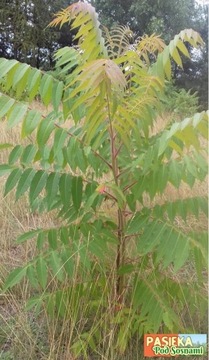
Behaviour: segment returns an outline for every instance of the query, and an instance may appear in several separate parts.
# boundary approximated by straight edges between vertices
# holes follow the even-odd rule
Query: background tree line
[[[207,6],[201,6],[194,0],[119,0],[116,2],[113,0],[89,0],[99,13],[102,24],[110,28],[118,24],[130,26],[136,36],[141,36],[146,33],[150,34],[154,32],[158,34],[164,34],[164,40],[168,43],[175,35],[185,28],[192,28],[200,33],[206,45],[201,51],[197,51],[193,53],[192,60],[185,59],[184,64],[184,73],[176,66],[174,70],[175,85],[197,91],[200,98],[200,102],[202,106],[206,106],[208,97],[207,87],[208,81],[207,71],[208,67],[208,19]],[[53,67],[53,54],[56,49],[67,45],[69,46],[73,45],[73,33],[69,31],[69,27],[65,25],[61,30],[49,28],[47,26],[56,12],[74,2],[75,1],[69,0],[1,0],[0,11],[0,57],[13,58],[39,68],[50,71]]]

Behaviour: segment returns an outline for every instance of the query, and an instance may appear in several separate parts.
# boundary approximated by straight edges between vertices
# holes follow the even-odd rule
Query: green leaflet
[[[169,49],[168,47],[166,52],[166,49],[163,56],[163,62],[165,74],[168,80],[172,79],[171,78],[172,73],[171,72],[171,63],[169,53]]]
[[[49,246],[52,250],[56,250],[58,246],[57,241],[57,230],[55,229],[50,229],[48,232],[48,240]]]
[[[88,236],[91,240],[89,244],[89,251],[99,259],[100,261],[105,259],[105,255],[107,252],[107,245],[105,239],[99,236],[98,237],[94,237],[92,236],[94,235],[89,232]],[[86,256],[88,256],[87,254]]]
[[[64,146],[65,141],[68,136],[67,131],[65,129],[57,128],[55,131],[54,139],[53,150],[55,159],[56,157],[62,149]]]
[[[75,162],[76,162],[79,169],[80,169],[84,174],[88,165],[86,159],[83,149],[78,148],[75,155]]]
[[[50,148],[47,143],[46,145],[41,146],[38,150],[34,159],[34,161],[41,161],[41,166],[45,169],[47,170],[49,167],[51,151],[51,148]]]
[[[21,80],[19,80],[15,88],[16,92],[16,96],[19,100],[21,96],[26,90],[27,86],[28,78],[30,72],[30,68],[28,65],[28,68],[23,72],[22,72],[21,76]],[[18,75],[20,75],[20,73],[18,70]],[[15,76],[14,77],[15,79]]]
[[[60,174],[57,172],[49,174],[46,184],[46,190],[47,194],[46,199],[49,211],[58,193],[59,189]]]
[[[48,175],[48,173],[42,170],[38,170],[40,171],[37,171],[33,178],[30,186],[30,190],[29,195],[30,203],[32,204],[34,200],[35,200],[43,189],[45,187]]]
[[[63,218],[63,219],[68,221],[68,223],[75,221],[78,217],[78,214],[74,207],[75,206],[71,206],[67,208],[67,209],[63,206],[58,215],[58,216]],[[82,215],[84,211],[84,209],[80,209],[79,216],[83,216]]]
[[[178,39],[176,45],[181,52],[187,57],[190,58],[189,52],[188,51],[186,47],[182,41]]]
[[[85,209],[87,212],[90,208],[91,206],[94,209],[98,202],[99,198],[99,196],[97,192],[94,192],[93,194],[88,197],[88,199],[85,204]]]
[[[23,120],[26,114],[27,110],[27,106],[21,103],[22,104],[15,104],[12,109],[7,118],[8,121],[7,122],[8,127],[11,128],[18,124],[19,122]]]
[[[33,265],[29,265],[27,268],[27,278],[28,278],[30,283],[33,288],[38,288],[38,284],[37,277],[34,266]]]
[[[78,211],[81,205],[82,200],[82,196],[83,184],[82,177],[78,176],[80,177],[73,177],[72,180],[72,196],[73,204],[76,210],[77,211]]]
[[[16,200],[18,200],[27,190],[30,186],[30,184],[35,174],[36,173],[34,169],[30,168],[29,168],[24,171],[23,172],[20,178],[17,186],[16,195]]]
[[[78,58],[79,58],[79,52],[75,49],[71,47],[66,46],[56,51],[54,57],[56,61],[56,67],[60,67],[69,63],[71,64],[73,62]]]
[[[53,113],[51,113],[45,118],[41,121],[38,127],[37,132],[37,142],[39,146],[40,147],[44,147],[44,146],[46,143],[55,127],[54,126]]]
[[[165,297],[163,298],[160,297],[156,288],[152,281],[149,281],[148,285],[147,283],[148,282],[141,279],[137,283],[135,287],[133,299],[133,304],[135,308],[137,308],[141,306],[141,316],[143,316],[148,315],[149,323],[150,321],[150,326],[153,330],[155,333],[158,330],[163,318],[163,313],[167,310],[166,307],[166,302]]]
[[[37,241],[37,248],[40,252],[42,250],[45,240],[47,231],[45,231],[41,230],[39,234],[38,232]]]
[[[108,187],[111,188],[114,194],[117,199],[119,207],[122,208],[123,208],[124,204],[126,201],[126,199],[122,191],[117,185],[113,184],[108,184]]]
[[[62,255],[62,259],[64,267],[66,272],[69,277],[69,278],[73,278],[74,272],[74,259],[73,261],[74,256],[71,250],[67,248],[63,251]]]
[[[62,203],[65,208],[68,209],[70,205],[70,202],[72,190],[72,180],[70,175],[68,174],[63,174],[60,179],[59,186],[59,190],[61,198]]]
[[[9,165],[5,164],[1,164],[0,167],[0,176],[3,176],[9,173],[13,170],[13,167]]]
[[[181,231],[175,230],[171,226],[164,224],[164,232],[161,238],[156,251],[157,257],[157,261],[162,260],[164,268],[173,262],[174,266],[174,271],[179,270],[185,263],[188,258],[191,245],[191,243],[189,243],[189,239],[187,235],[183,234]]]
[[[17,60],[10,60],[10,61],[6,59],[2,58],[0,60],[0,78],[3,78],[12,68],[16,67],[17,64],[19,64]]]
[[[63,244],[65,245],[69,245],[69,236],[67,227],[62,227],[60,230],[60,238]]]
[[[45,304],[47,312],[53,320],[53,317],[54,319],[56,309],[55,308],[55,298],[54,294],[48,294],[46,298],[45,299]]]
[[[182,168],[181,164],[180,164],[176,161],[172,160],[169,165],[169,181],[177,188],[179,188],[182,178]]]
[[[124,318],[123,323],[123,324],[120,328],[120,330],[118,334],[117,343],[116,345],[117,347],[121,353],[124,353],[127,347],[128,343],[128,342],[130,339],[132,334],[131,327],[132,319],[126,320]]]
[[[53,77],[51,75],[45,74],[41,79],[40,88],[40,92],[41,98],[43,101],[44,105],[48,106],[52,98],[53,81]]]
[[[11,166],[12,165],[19,159],[22,154],[23,150],[23,146],[21,145],[16,145],[10,153],[9,156],[8,162]]]
[[[198,170],[196,164],[195,164],[193,159],[192,161],[192,158],[188,156],[184,156],[184,162],[188,171],[196,178],[198,178]]]
[[[126,197],[127,203],[130,209],[133,213],[136,211],[136,201],[134,199],[134,195],[132,194],[128,194]]]
[[[165,312],[163,315],[163,321],[167,327],[172,333],[173,331],[173,323],[172,318],[169,313],[170,312]]]
[[[10,288],[14,286],[19,283],[26,274],[26,272],[27,268],[25,267],[23,268],[17,268],[12,271],[7,278],[4,285],[4,291],[5,291]]]
[[[39,257],[36,263],[36,269],[38,280],[42,288],[45,289],[47,284],[47,280],[48,274],[46,261],[41,257]]]
[[[173,59],[176,63],[176,64],[182,68],[183,67],[182,65],[182,61],[179,55],[179,53],[175,45],[174,46],[174,41],[172,40],[169,45],[169,47],[170,53]]]
[[[66,154],[66,158],[68,163],[70,167],[73,171],[76,171],[77,163],[76,165],[75,157],[77,152],[79,148],[79,144],[78,143],[77,138],[71,137],[67,145]]]
[[[5,196],[16,186],[18,181],[19,181],[20,177],[21,177],[22,171],[21,169],[14,169],[10,174],[8,178],[7,179],[5,186],[4,196]]]
[[[137,247],[140,254],[144,255],[152,251],[161,240],[161,238],[163,242],[165,230],[163,225],[159,224],[158,223],[153,221],[146,224],[142,233],[137,240]]]
[[[63,82],[54,82],[52,92],[52,103],[55,110],[56,111],[58,111],[59,107],[63,94],[63,90],[64,86]]]
[[[208,235],[207,231],[204,231],[200,234],[197,233],[193,231],[194,232],[192,232],[188,234],[188,238],[192,245],[196,248],[200,250],[202,259],[203,266],[205,267],[208,262],[208,246],[207,248],[208,242]]]
[[[53,274],[58,280],[63,281],[64,279],[63,266],[61,260],[56,251],[52,251],[49,258],[49,262],[52,269]]]
[[[127,235],[131,235],[136,233],[142,229],[145,224],[146,226],[146,224],[148,220],[148,216],[139,212],[135,213],[131,220],[127,223],[127,228],[126,233]]]
[[[21,163],[26,166],[30,164],[34,161],[34,158],[37,152],[37,148],[36,145],[30,144],[26,146],[22,153],[21,159]]]
[[[189,249],[190,251],[189,241],[186,237],[182,236],[181,238],[180,236],[176,244],[175,251],[174,266],[174,272],[178,271],[186,262],[189,256]]]
[[[35,229],[37,230],[32,230],[24,233],[17,238],[16,242],[19,244],[24,242],[35,237],[41,232],[43,231],[40,229]]]
[[[16,101],[12,99],[7,96],[5,96],[1,94],[0,95],[0,118],[4,117],[9,111],[11,109],[15,102]]]
[[[161,193],[159,194],[163,194],[163,192],[165,189],[167,185],[169,176],[169,168],[168,164],[163,164],[162,167],[159,167],[159,170],[154,173],[153,176],[153,182],[154,180],[157,186],[157,190]]]
[[[91,269],[91,265],[90,258],[88,254],[88,249],[86,244],[81,246],[81,248],[79,245],[75,244],[76,245],[75,248],[76,246],[76,251],[79,255],[80,261],[83,266],[86,272],[87,269],[87,271]]]
[[[31,102],[39,92],[39,89],[41,77],[41,71],[37,69],[31,68],[31,69],[28,80],[28,84],[29,100]]]
[[[29,311],[33,308],[35,307],[36,314],[38,314],[40,311],[41,306],[43,302],[43,296],[39,297],[33,297],[28,300],[26,304],[26,310]]]
[[[16,87],[23,82],[25,87],[26,82],[24,80],[26,74],[27,76],[28,70],[29,72],[30,66],[28,64],[24,64],[20,63],[17,65],[19,65],[14,75],[13,82],[13,86]]]
[[[132,264],[128,264],[124,265],[121,267],[120,268],[118,271],[119,276],[120,275],[127,274],[131,273],[136,270],[136,266]]]
[[[69,291],[59,290],[58,290],[55,295],[55,301],[56,309],[60,317],[65,318],[67,313],[68,315],[69,313],[70,302],[69,299]]]
[[[83,352],[86,352],[87,350],[87,344],[86,339],[84,340],[80,339],[73,343],[73,346],[72,344],[71,349],[73,353],[74,356],[77,357]]]
[[[6,91],[10,91],[8,90],[13,89],[13,82],[14,76],[16,72],[16,70],[19,66],[20,63],[18,63],[18,64],[10,69],[5,78],[6,81],[5,86]]]
[[[22,125],[22,129],[21,134],[23,138],[31,134],[37,127],[42,118],[41,114],[36,110],[34,109],[29,111],[28,111],[26,116],[23,121]]]
[[[71,116],[71,102],[72,104],[71,98],[69,101],[69,96],[71,92],[71,90],[70,89],[66,89],[63,96],[63,116],[65,120],[70,116]]]

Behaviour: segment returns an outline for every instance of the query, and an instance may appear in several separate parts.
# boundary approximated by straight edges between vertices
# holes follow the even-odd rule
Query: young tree
[[[24,266],[11,272],[5,284],[5,290],[17,284],[25,275],[41,294],[29,302],[29,308],[44,303],[51,315],[67,316],[77,325],[84,302],[88,303],[88,318],[93,318],[92,323],[78,336],[74,335],[72,349],[76,354],[85,353],[89,345],[94,352],[103,343],[111,341],[117,351],[124,352],[130,339],[137,334],[141,336],[145,332],[157,332],[159,328],[173,332],[186,331],[180,317],[173,310],[182,311],[185,297],[191,311],[201,308],[204,316],[204,294],[197,281],[177,282],[174,275],[192,258],[199,283],[203,280],[202,270],[206,263],[207,236],[193,231],[187,233],[175,225],[175,217],[179,215],[185,222],[190,213],[198,218],[200,212],[207,212],[207,199],[198,197],[162,202],[162,197],[168,184],[178,189],[183,181],[192,188],[196,180],[203,181],[207,174],[207,166],[200,138],[207,136],[207,112],[198,113],[177,123],[169,124],[157,133],[153,129],[160,107],[160,99],[166,81],[171,79],[171,60],[181,66],[181,53],[189,57],[185,41],[195,47],[203,43],[198,33],[190,29],[181,31],[167,47],[157,35],[145,36],[130,46],[129,40],[131,33],[126,27],[118,28],[103,38],[94,8],[88,3],[78,2],[59,12],[51,25],[55,26],[70,23],[72,29],[77,29],[78,47],[59,49],[55,56],[57,67],[65,80],[60,82],[48,74],[13,60],[0,59],[0,75],[6,84],[6,89],[13,87],[18,98],[24,90],[28,92],[29,103],[37,94],[45,106],[51,104],[53,108],[46,117],[25,103],[1,94],[1,117],[7,116],[8,126],[13,127],[22,121],[22,138],[29,137],[33,132],[36,140],[27,145],[15,144],[10,153],[8,163],[0,166],[0,174],[9,173],[5,188],[5,195],[15,188],[17,200],[28,190],[31,211],[56,210],[62,225],[46,229],[35,229],[18,237],[18,244],[36,237],[38,254]],[[54,291],[51,285],[56,279],[58,288]],[[149,55],[156,58],[150,65]],[[104,329],[108,329],[104,339],[103,333]],[[156,196],[161,197],[159,204]]]

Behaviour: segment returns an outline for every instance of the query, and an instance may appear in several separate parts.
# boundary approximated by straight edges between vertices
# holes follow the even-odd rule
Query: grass
[[[0,360],[7,360],[76,360],[100,360],[143,360],[143,343],[137,337],[131,341],[125,354],[115,356],[112,344],[115,333],[115,325],[107,332],[114,309],[110,300],[107,313],[101,313],[102,307],[98,308],[96,315],[89,317],[90,308],[88,299],[78,307],[74,314],[74,318],[66,317],[60,321],[55,317],[51,319],[47,316],[46,309],[42,310],[41,314],[37,317],[34,311],[25,311],[25,305],[30,295],[34,295],[28,281],[24,281],[6,294],[0,294]],[[3,198],[3,186],[5,179],[0,177],[1,192],[0,197],[0,287],[11,269],[23,265],[36,253],[35,243],[31,242],[21,245],[16,245],[15,240],[20,233],[39,227],[47,227],[55,225],[57,221],[53,214],[43,214],[31,213],[28,206],[27,197],[22,197],[18,202],[14,203],[14,194],[10,193]],[[77,334],[78,339],[80,334],[88,330],[89,322],[93,321],[96,328],[101,315],[104,317],[103,346],[91,356],[74,358],[69,347]],[[178,191],[169,185],[161,198],[157,197],[151,202],[147,199],[147,206],[153,206],[156,202],[201,195],[207,195],[207,181],[201,184],[196,183],[192,191],[187,185],[182,185]],[[192,215],[186,224],[179,218],[175,218],[175,222],[185,231],[196,230],[207,230],[207,219],[202,214],[198,222]],[[185,306],[185,311],[181,314],[182,320],[191,323],[191,329],[204,333],[207,329],[207,320],[204,324],[197,315],[193,316]],[[6,142],[16,144],[20,142],[20,133],[18,129],[8,130],[3,122],[1,128],[0,143]],[[183,271],[176,275],[176,280],[180,283],[183,278],[194,276],[192,267],[189,263]],[[158,120],[154,132],[166,125],[168,114]],[[0,156],[0,163],[4,163],[8,155],[8,151],[1,151]],[[75,273],[73,282],[75,286],[79,275]],[[39,103],[34,103],[34,107],[41,109]],[[57,283],[52,281],[51,285],[56,289]],[[71,298],[69,305],[71,307],[75,306]],[[107,280],[111,283],[111,272]],[[191,360],[200,358],[189,356]],[[111,211],[107,204],[107,211]],[[188,304],[185,298],[185,305]]]

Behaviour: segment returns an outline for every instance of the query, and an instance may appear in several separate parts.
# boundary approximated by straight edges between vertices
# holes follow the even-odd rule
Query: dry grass
[[[3,186],[6,178],[2,177],[0,179],[0,245],[1,249],[0,256],[0,287],[11,269],[21,266],[25,263],[33,256],[35,249],[34,244],[29,242],[23,245],[17,245],[15,241],[18,235],[22,233],[38,227],[42,227],[53,226],[53,220],[50,214],[39,215],[31,213],[29,207],[27,197],[23,196],[17,203],[14,199],[14,192],[9,193],[5,198],[3,195]],[[14,291],[4,294],[0,294],[0,358],[4,360],[4,355],[7,351],[12,349],[14,355],[14,359],[41,359],[41,344],[37,353],[36,339],[32,330],[34,326],[34,319],[24,312],[25,303],[28,298],[31,291],[26,281],[21,286],[17,286]],[[11,129],[7,129],[6,124],[4,122],[1,126],[0,143],[7,143],[16,144],[23,143],[20,139],[20,128]],[[0,163],[6,163],[9,151],[5,150],[0,152]],[[36,335],[44,329],[40,322],[36,324],[37,328]],[[35,102],[35,107],[40,109],[40,105]],[[29,141],[24,140],[24,144]]]
[[[69,321],[63,321],[60,338],[56,340],[56,334],[58,330],[58,324],[47,323],[47,318],[44,314],[37,320],[32,313],[26,313],[24,310],[25,303],[31,293],[31,289],[26,280],[21,286],[17,286],[13,291],[0,295],[0,358],[3,360],[16,360],[29,359],[34,360],[38,359],[61,360],[74,360],[67,348],[62,351],[62,345],[66,335],[69,331],[71,325]],[[35,214],[30,212],[26,196],[21,198],[16,204],[14,201],[14,194],[10,193],[5,197],[3,197],[3,185],[6,178],[0,178],[0,245],[1,249],[0,256],[0,287],[11,268],[21,266],[29,260],[33,255],[36,249],[32,241],[23,245],[17,245],[15,242],[16,237],[23,232],[40,227],[48,227],[52,226],[56,223],[56,219],[50,214]],[[188,186],[184,184],[177,191],[171,184],[167,187],[162,197],[157,196],[151,204],[147,199],[149,207],[158,201],[174,200],[178,198],[184,198],[192,196],[207,195],[207,181],[201,184],[196,183],[192,191]],[[15,144],[20,143],[20,129],[10,130],[6,129],[4,122],[1,127],[0,140],[0,144],[5,142]],[[207,229],[207,219],[202,215],[199,221],[192,217],[186,225],[181,219],[176,218],[179,227],[183,227],[188,229],[193,228],[198,230]],[[135,360],[143,358],[142,352],[136,353],[136,349],[141,347],[141,343],[137,342],[133,344],[133,349],[130,349],[130,354],[125,360]],[[116,360],[110,346],[109,350],[106,355],[99,353],[97,359],[110,360]],[[169,118],[167,114],[165,117],[159,119],[154,131],[161,129],[166,125]],[[6,162],[8,151],[2,151],[0,154],[0,163]],[[46,109],[41,107],[36,101],[32,106],[46,112]],[[113,211],[110,205],[109,211]],[[196,358],[190,356],[191,360]]]

